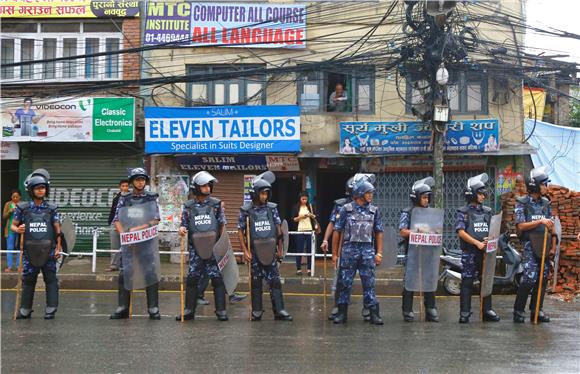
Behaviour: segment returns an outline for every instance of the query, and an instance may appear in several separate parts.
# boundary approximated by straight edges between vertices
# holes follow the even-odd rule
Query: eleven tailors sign
[[[2,0],[0,3],[0,18],[113,18],[136,17],[139,13],[139,0],[33,0]]]
[[[306,47],[306,7],[302,5],[285,4],[209,3],[185,2],[176,3],[154,2],[148,2],[143,41],[145,45],[169,44],[173,46],[217,46],[261,48],[287,48],[302,49]]]

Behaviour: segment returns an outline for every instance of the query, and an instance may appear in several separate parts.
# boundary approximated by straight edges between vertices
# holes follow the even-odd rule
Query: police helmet
[[[526,188],[529,193],[540,193],[540,185],[544,184],[547,185],[550,181],[548,175],[551,169],[548,165],[545,165],[540,167],[532,169],[529,176],[526,179]]]
[[[49,172],[45,169],[40,168],[35,170],[29,175],[33,176],[38,175],[42,176],[48,181],[50,181],[50,176]]]
[[[435,184],[435,180],[430,176],[423,179],[414,182],[410,195],[409,195],[412,201],[415,205],[419,204],[420,197],[424,194],[428,194],[429,198],[429,202],[431,200],[432,188]]]
[[[268,201],[271,197],[272,182],[273,184],[276,179],[274,173],[267,171],[255,177],[252,181],[252,188],[250,191],[250,193],[252,200],[258,199],[261,192],[264,191],[268,192]]]
[[[150,179],[149,175],[147,173],[144,168],[140,167],[138,167],[130,170],[128,177],[129,183],[132,184],[132,183],[136,178],[141,177],[145,178],[146,182],[148,183]]]
[[[213,185],[219,181],[209,173],[205,171],[200,171],[192,177],[190,184],[190,188],[195,195],[200,195],[204,194],[200,190],[201,186],[208,184],[210,188],[210,193],[205,195],[213,193]]]
[[[353,197],[358,198],[363,197],[366,193],[375,191],[374,183],[376,178],[374,174],[366,174],[358,173],[353,178],[354,182],[353,191]]]
[[[353,187],[354,183],[354,177],[352,177],[348,179],[345,185],[345,195],[349,197],[352,196]]]
[[[27,192],[31,198],[34,198],[33,192],[35,187],[39,186],[44,185],[46,189],[45,199],[49,196],[49,192],[50,182],[44,176],[40,175],[36,175],[30,174],[25,180],[24,185]]]
[[[488,175],[485,172],[474,177],[468,178],[467,185],[465,191],[465,197],[468,202],[476,201],[478,192],[484,194],[487,196],[487,192],[485,188],[486,184],[489,179]]]

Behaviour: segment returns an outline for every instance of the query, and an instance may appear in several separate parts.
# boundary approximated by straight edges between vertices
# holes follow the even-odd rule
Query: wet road
[[[449,372],[580,373],[580,304],[565,303],[547,298],[545,309],[552,318],[552,323],[536,326],[530,324],[514,325],[511,321],[512,296],[497,296],[494,303],[503,320],[495,325],[477,322],[462,326],[457,323],[458,299],[450,297],[438,298],[441,323],[403,322],[400,313],[400,297],[381,298],[381,313],[385,321],[385,326],[372,326],[363,322],[360,316],[360,297],[353,300],[347,325],[336,326],[326,320],[321,311],[322,300],[319,296],[287,295],[286,306],[295,318],[294,322],[274,322],[268,309],[262,322],[247,322],[248,310],[245,302],[228,305],[230,322],[218,322],[213,315],[213,299],[211,305],[198,308],[198,319],[182,324],[174,321],[173,316],[179,309],[179,293],[165,291],[160,295],[163,318],[160,322],[145,318],[145,294],[137,293],[133,311],[139,315],[132,320],[110,321],[108,317],[116,302],[116,294],[111,292],[63,291],[57,319],[48,322],[42,319],[44,293],[38,292],[32,321],[11,321],[15,293],[2,291],[2,371],[6,373],[145,373],[201,372],[206,373],[347,373],[440,373]],[[264,298],[264,307],[269,306],[270,302]],[[474,309],[479,307],[474,297]],[[418,311],[418,298],[414,308]]]

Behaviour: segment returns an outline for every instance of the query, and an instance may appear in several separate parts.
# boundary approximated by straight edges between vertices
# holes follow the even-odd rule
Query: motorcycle
[[[520,254],[510,242],[510,233],[503,233],[498,240],[498,245],[502,255],[501,259],[505,265],[505,275],[501,276],[496,275],[494,278],[494,287],[502,287],[511,286],[518,289],[523,271],[522,258]],[[439,278],[445,291],[451,295],[459,295],[460,293],[462,267],[461,258],[461,252],[451,251],[444,248],[441,260],[443,267]],[[479,284],[479,280],[475,280],[474,284]]]

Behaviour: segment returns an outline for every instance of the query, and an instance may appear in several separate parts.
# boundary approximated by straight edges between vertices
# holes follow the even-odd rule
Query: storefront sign
[[[432,150],[431,143],[432,133],[430,125],[422,122],[340,122],[340,154],[411,154],[426,153]],[[499,121],[494,119],[486,120],[466,120],[449,122],[445,136],[445,152],[493,152],[499,150]]]
[[[98,18],[133,17],[138,16],[139,10],[139,0],[63,0],[59,1],[43,0],[3,0],[0,4],[0,18]]]
[[[0,122],[2,126],[2,140],[6,141],[27,142],[25,141],[45,142],[134,142],[135,126],[135,103],[134,98],[99,98],[85,97],[83,98],[67,98],[45,99],[28,98],[18,99],[5,99],[1,102],[3,110],[0,114]]]
[[[510,165],[503,170],[497,175],[496,180],[495,192],[497,196],[507,193],[518,190],[516,189],[518,180],[523,181],[522,174],[516,173]]]
[[[11,142],[0,142],[0,159],[3,160],[18,160],[19,158],[19,146],[17,143]]]
[[[183,2],[179,3],[155,2],[149,2],[147,6],[147,12],[144,35],[144,45],[172,44],[183,46],[235,46],[257,48],[306,48],[306,7],[302,5],[277,4],[211,3]]]
[[[215,156],[178,156],[177,160],[182,170],[193,171],[211,170],[216,171],[264,171],[268,170],[275,171],[300,171],[298,160],[296,156],[244,155],[231,156],[221,155]]]
[[[223,154],[242,153],[265,153],[300,152],[300,114],[299,107],[294,105],[281,105],[277,106],[230,106],[208,107],[145,107],[145,152],[149,154],[162,153],[170,154],[181,153]]]

